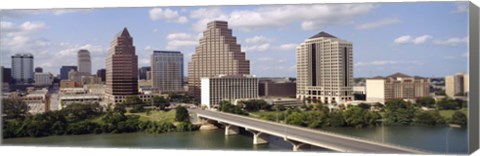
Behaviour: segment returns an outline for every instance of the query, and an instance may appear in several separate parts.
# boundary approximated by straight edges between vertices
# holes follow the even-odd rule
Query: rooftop
[[[323,31],[319,33],[315,35],[310,37],[309,39],[318,38],[322,37],[333,38],[338,38],[330,34]]]

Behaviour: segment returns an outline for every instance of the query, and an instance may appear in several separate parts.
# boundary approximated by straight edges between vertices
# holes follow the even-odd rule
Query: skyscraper
[[[88,50],[82,49],[78,51],[77,56],[78,61],[77,62],[78,68],[78,72],[85,73],[89,75],[91,75],[91,63],[90,52]]]
[[[65,80],[68,79],[68,74],[70,71],[71,70],[77,71],[77,66],[62,66],[60,69],[60,78],[61,80]]]
[[[183,91],[183,54],[178,51],[154,51],[151,57],[151,72],[150,72],[152,80],[152,86],[162,92],[178,92]]]
[[[220,75],[250,75],[250,66],[249,60],[246,60],[245,53],[241,51],[241,46],[236,43],[236,37],[232,36],[232,30],[228,28],[228,23],[224,21],[214,21],[207,24],[207,30],[203,32],[203,36],[200,40],[195,52],[192,56],[192,61],[188,65],[188,79],[189,93],[197,98],[200,98],[200,78],[205,77],[212,77]]]
[[[468,78],[468,74],[466,74],[459,72],[461,73],[457,73],[454,75],[449,75],[445,77],[445,94],[451,98],[453,98],[457,96],[464,96],[468,94],[469,86]]]
[[[29,53],[26,53],[22,54],[18,53],[12,56],[11,55],[12,61],[12,77],[15,82],[19,84],[24,83],[32,83],[34,79],[33,72],[34,74],[34,66],[33,68],[34,62],[33,58],[34,59],[33,55]]]
[[[141,67],[139,70],[139,79],[142,80],[147,80],[147,72],[150,71],[151,71],[151,67]]]
[[[6,68],[2,66],[0,66],[1,70],[2,80],[3,83],[11,83],[12,76],[11,73],[11,68]]]
[[[307,39],[296,48],[297,54],[297,98],[318,101],[325,103],[341,103],[353,100],[353,82],[352,43],[338,38],[325,32],[321,32]]]
[[[125,27],[121,32],[119,32],[111,43],[111,46],[108,51],[109,53],[106,60],[106,87],[105,92],[107,97],[107,101],[114,104],[119,102],[123,102],[127,96],[132,95],[138,95],[138,59],[135,53],[135,48],[133,44],[133,40],[128,31]]]
[[[106,69],[105,69],[101,68],[103,69],[98,69],[97,72],[97,77],[100,77],[102,82],[105,82],[106,80]]]

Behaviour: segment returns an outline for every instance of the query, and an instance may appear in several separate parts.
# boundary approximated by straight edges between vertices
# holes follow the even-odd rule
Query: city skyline
[[[354,43],[354,77],[388,76],[392,71],[428,77],[441,77],[459,72],[466,72],[467,68],[467,15],[465,7],[467,3],[455,2],[439,2],[437,3],[409,3],[395,4],[379,3],[345,4],[295,5],[245,6],[197,7],[124,8],[96,9],[46,10],[39,11],[25,10],[6,11],[2,16],[1,39],[4,44],[1,48],[3,66],[9,67],[11,54],[22,52],[31,52],[35,57],[35,67],[42,67],[44,71],[58,74],[61,65],[74,65],[76,52],[82,48],[90,51],[92,59],[92,72],[104,67],[107,50],[111,39],[116,30],[127,27],[136,38],[135,45],[137,49],[139,67],[150,65],[149,56],[155,50],[172,50],[181,51],[184,55],[184,75],[187,76],[188,66],[202,31],[206,30],[206,23],[215,20],[226,20],[246,55],[246,59],[251,60],[251,74],[261,77],[268,76],[296,77],[295,64],[295,49],[305,38],[322,31],[328,32]],[[309,9],[325,13],[321,15],[309,15],[300,11]],[[124,14],[128,20],[113,18]],[[403,10],[404,5],[414,9]],[[118,29],[111,28],[111,25],[117,25]],[[421,19],[431,19],[426,21]]]

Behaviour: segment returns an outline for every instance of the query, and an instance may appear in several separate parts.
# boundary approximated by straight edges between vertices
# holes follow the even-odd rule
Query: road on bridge
[[[189,110],[195,113],[200,117],[218,121],[224,123],[246,128],[262,132],[266,134],[273,135],[282,138],[300,142],[316,146],[330,149],[341,152],[357,152],[380,153],[407,153],[428,154],[429,152],[411,148],[371,141],[346,136],[322,131],[282,124],[238,115],[220,112],[196,109]]]

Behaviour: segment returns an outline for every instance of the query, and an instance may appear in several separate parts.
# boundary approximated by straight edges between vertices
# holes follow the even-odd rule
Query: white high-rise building
[[[35,81],[35,85],[38,86],[47,86],[52,85],[53,81],[53,75],[50,73],[34,73]]]
[[[218,107],[221,101],[228,101],[233,104],[235,100],[240,99],[253,99],[258,98],[258,80],[256,77],[247,75],[221,75],[216,77],[207,77],[201,78],[201,105],[208,107],[206,108]]]
[[[353,100],[353,83],[354,85],[353,72],[352,43],[338,38],[325,32],[321,32],[307,39],[296,48],[297,54],[297,98],[304,100],[317,101],[324,103],[342,103]]]
[[[34,58],[32,54],[28,53],[22,54],[18,53],[12,56],[11,55],[12,62],[11,60],[12,66],[12,70],[11,68],[12,73],[12,77],[17,84],[26,83],[33,83],[34,79]]]
[[[78,64],[78,72],[84,73],[88,73],[86,74],[91,75],[91,61],[90,52],[88,50],[82,49],[80,50],[79,50],[77,54]]]
[[[454,75],[450,75],[445,77],[445,91],[446,95],[452,98],[458,96],[465,96],[467,93],[468,95],[469,87],[469,83],[468,78],[469,78],[468,74],[461,73],[457,73]]]
[[[162,92],[179,92],[183,91],[183,54],[178,51],[154,51],[151,57],[151,70],[149,73],[147,70],[146,78],[151,77],[152,82],[152,86]]]

